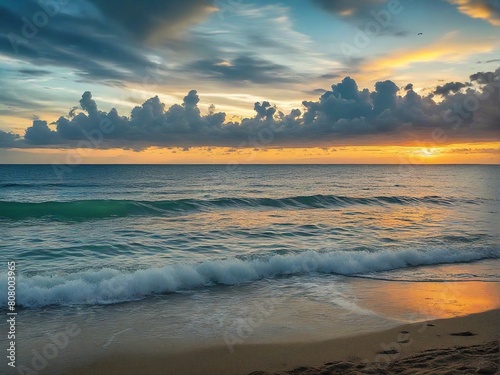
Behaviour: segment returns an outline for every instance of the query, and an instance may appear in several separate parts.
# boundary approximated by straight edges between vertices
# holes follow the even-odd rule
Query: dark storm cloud
[[[265,83],[284,82],[292,80],[292,73],[287,67],[269,62],[264,60],[251,57],[239,57],[228,61],[219,59],[197,61],[188,65],[187,70],[191,70],[191,72],[208,78],[212,78],[224,81],[235,82],[243,82],[245,81],[264,84]]]
[[[295,147],[318,146],[322,147],[345,144],[401,144],[425,137],[429,138],[437,130],[445,135],[446,142],[461,141],[480,141],[497,139],[500,128],[500,68],[495,72],[488,72],[470,76],[477,80],[473,87],[468,81],[463,83],[464,90],[448,92],[439,103],[432,99],[433,94],[426,96],[419,96],[409,83],[403,96],[398,95],[398,86],[390,80],[377,82],[373,91],[359,88],[355,80],[347,77],[324,92],[317,101],[303,101],[303,109],[295,109],[286,115],[269,101],[256,102],[254,106],[255,116],[238,122],[227,122],[225,113],[217,112],[212,105],[208,114],[202,114],[198,106],[200,98],[194,89],[184,97],[182,104],[175,104],[167,109],[156,95],[133,109],[128,117],[119,115],[115,108],[108,112],[100,111],[90,92],[83,93],[80,102],[81,111],[71,110],[67,116],[63,116],[51,124],[37,118],[26,131],[23,139],[10,135],[2,134],[1,147],[69,147],[120,148],[140,150],[150,146],[179,147],[214,146],[237,147]]]
[[[454,82],[449,82],[442,86],[437,86],[433,93],[437,95],[440,95],[445,96],[451,93],[451,92],[456,93],[462,89],[468,86],[470,86],[470,83]]]

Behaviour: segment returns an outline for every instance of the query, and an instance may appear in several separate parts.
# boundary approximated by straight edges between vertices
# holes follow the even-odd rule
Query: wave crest
[[[229,208],[263,208],[286,209],[341,207],[355,205],[400,205],[423,204],[450,205],[458,200],[436,196],[416,197],[394,196],[364,197],[353,197],[330,195],[312,195],[281,198],[221,198],[209,200],[189,199],[150,201],[116,200],[82,200],[62,202],[58,201],[52,201],[36,203],[0,201],[0,218],[19,220],[31,218],[54,217],[73,220],[132,216],[136,215],[149,216],[174,214],[182,212],[198,211]]]
[[[39,307],[51,305],[108,304],[143,299],[150,295],[188,290],[215,285],[233,285],[255,281],[265,278],[271,279],[291,275],[299,275],[313,272],[327,274],[354,275],[427,265],[475,261],[483,259],[500,259],[500,251],[491,249],[475,250],[449,250],[439,249],[422,251],[410,250],[369,252],[340,251],[321,253],[311,251],[298,254],[277,255],[262,259],[231,259],[212,261],[196,264],[182,264],[132,271],[124,271],[113,269],[106,269],[87,271],[63,275],[25,277],[18,275],[17,304],[23,307]],[[2,298],[0,306],[7,307],[7,274],[1,274],[0,281]]]

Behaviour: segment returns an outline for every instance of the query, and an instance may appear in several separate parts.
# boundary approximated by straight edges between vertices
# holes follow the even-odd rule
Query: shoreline
[[[430,368],[424,366],[439,366],[444,370],[455,368],[474,373],[495,374],[499,364],[490,358],[498,358],[498,344],[500,328],[500,309],[488,311],[455,318],[441,319],[403,325],[382,331],[316,342],[260,344],[246,344],[236,345],[233,352],[221,345],[186,351],[174,354],[157,350],[153,353],[124,352],[108,354],[97,359],[94,362],[76,367],[64,373],[75,375],[152,374],[216,375],[236,375],[284,373],[293,374],[339,373],[371,373],[385,373],[385,368],[390,363],[394,366],[402,366],[399,373],[405,374],[405,367],[414,374],[425,374]],[[341,372],[335,372],[335,365]]]

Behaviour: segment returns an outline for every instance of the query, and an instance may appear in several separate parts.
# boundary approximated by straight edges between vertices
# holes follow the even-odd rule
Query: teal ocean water
[[[283,286],[285,279],[304,286],[320,277],[323,283],[335,283],[339,278],[372,278],[392,281],[500,281],[500,272],[496,267],[500,254],[498,223],[500,166],[492,166],[223,166],[81,165],[61,172],[48,165],[2,165],[0,169],[0,257],[5,269],[0,271],[0,307],[7,307],[6,261],[16,261],[18,273],[17,302],[20,308],[35,309],[50,307],[111,305],[122,302],[144,303],[152,298],[177,301],[185,294],[202,296],[209,288],[217,288],[219,294],[235,292],[231,285]],[[440,265],[459,264],[448,270]],[[289,293],[297,293],[291,286]]]

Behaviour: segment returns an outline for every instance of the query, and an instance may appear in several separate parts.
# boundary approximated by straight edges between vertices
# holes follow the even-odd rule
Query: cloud
[[[224,28],[220,28],[220,22],[198,22],[210,12],[217,10],[212,1],[200,0],[175,1],[152,0],[141,3],[141,7],[131,0],[117,4],[103,0],[74,0],[69,4],[61,5],[58,12],[42,27],[37,27],[31,22],[34,14],[39,14],[42,9],[36,0],[25,0],[22,4],[14,2],[0,2],[0,56],[6,56],[8,61],[22,61],[31,65],[34,69],[24,69],[21,74],[41,77],[44,73],[57,75],[64,69],[69,69],[74,82],[88,82],[115,87],[152,86],[165,83],[181,86],[192,79],[193,75],[202,79],[216,80],[228,84],[240,82],[264,83],[301,81],[306,77],[316,75],[316,70],[326,66],[331,67],[336,65],[314,50],[314,43],[309,37],[295,30],[288,7],[273,4],[261,5],[241,3],[231,9],[231,14],[225,13]]]
[[[36,77],[45,76],[51,73],[50,71],[41,69],[19,69],[18,72],[22,74],[22,75]]]
[[[476,82],[480,84],[485,84],[494,80],[495,78],[495,74],[497,73],[491,72],[479,72],[470,76],[471,83],[472,82]]]
[[[8,83],[0,79],[0,85],[2,86],[2,90],[0,90],[0,103],[3,105],[1,106],[9,109],[13,113],[20,111],[25,111],[29,112],[32,110],[42,110],[46,108],[47,104],[43,102],[42,98],[32,95],[28,92],[18,89],[12,88]]]
[[[452,4],[457,5],[458,10],[462,13],[467,15],[473,18],[483,19],[495,26],[500,26],[500,2],[497,0],[447,0]]]
[[[5,132],[0,130],[0,148],[4,148],[19,147],[20,143],[19,141],[20,137],[20,136],[11,132]]]
[[[156,95],[133,109],[128,117],[119,115],[115,108],[107,112],[99,109],[90,92],[83,93],[80,102],[81,111],[72,110],[67,116],[62,116],[52,124],[37,118],[26,131],[23,139],[7,132],[0,134],[0,147],[80,147],[133,149],[138,151],[151,146],[172,147],[220,146],[237,148],[296,147],[327,147],[346,144],[404,144],[422,138],[430,139],[437,128],[446,135],[446,142],[461,141],[481,141],[495,139],[500,129],[500,68],[493,72],[483,72],[471,76],[476,84],[455,82],[449,84],[462,89],[456,91],[450,86],[441,102],[433,102],[432,95],[424,97],[417,94],[409,83],[403,96],[399,95],[399,87],[391,80],[377,82],[373,90],[359,88],[355,80],[349,77],[331,86],[331,90],[324,92],[317,101],[303,101],[303,110],[296,108],[286,115],[269,101],[256,102],[254,106],[255,116],[243,119],[239,122],[227,122],[225,113],[217,112],[212,105],[207,114],[202,114],[198,106],[200,98],[195,90],[190,90],[181,103],[167,108]]]
[[[32,22],[33,15],[40,13],[42,8],[34,1],[26,0],[21,8],[14,3],[6,2],[0,4],[0,54],[18,60],[28,62],[37,67],[39,76],[42,72],[42,67],[48,66],[72,68],[82,79],[87,79],[91,81],[100,80],[120,80],[141,82],[146,73],[145,68],[154,64],[145,57],[149,50],[130,40],[124,42],[126,35],[107,21],[99,18],[70,13],[62,5],[59,12],[52,17],[47,16],[47,23],[42,27],[36,27]],[[75,4],[83,7],[81,1]]]
[[[375,86],[376,90],[372,95],[373,103],[373,108],[374,112],[378,114],[388,110],[394,111],[397,106],[397,93],[399,89],[394,82],[388,80],[383,82],[377,82]]]
[[[48,126],[46,121],[38,120],[34,120],[32,126],[27,129],[25,134],[25,138],[30,144],[35,145],[57,144],[60,140],[56,131],[50,129]]]
[[[437,95],[440,95],[445,96],[451,93],[451,92],[455,93],[462,89],[468,86],[471,84],[459,82],[449,82],[442,86],[437,86],[433,93]]]
[[[104,0],[90,0],[103,14],[109,20],[113,20],[138,39],[150,41],[158,41],[175,38],[179,32],[198,22],[217,9],[210,0],[149,0],[141,1],[140,5],[134,0],[121,0],[118,6],[114,1]]]
[[[320,95],[324,94],[327,90],[321,88],[317,88],[319,89],[316,89],[305,91],[305,93],[313,95]]]
[[[312,0],[313,4],[322,9],[335,16],[349,21],[355,23],[358,27],[362,27],[367,22],[374,19],[374,14],[378,14],[383,7],[387,7],[387,0],[360,0],[356,1],[348,0]],[[381,34],[387,34],[400,37],[409,35],[409,32],[397,24],[396,20],[392,19],[391,25],[387,25],[381,30]]]
[[[372,59],[362,64],[360,68],[361,72],[367,77],[386,75],[392,75],[394,70],[403,69],[416,64],[429,63],[440,61],[448,63],[465,61],[469,56],[493,51],[494,47],[489,41],[483,40],[470,40],[459,38],[459,34],[455,32],[450,32],[438,40],[423,47],[395,51],[377,58]]]
[[[234,77],[238,80],[247,80],[246,75],[250,76],[249,82],[260,83],[264,79],[276,80],[281,82],[302,81],[307,77],[317,76],[318,71],[335,68],[338,64],[322,51],[318,51],[316,43],[311,37],[296,30],[294,19],[290,7],[274,3],[256,4],[226,0],[215,2],[218,6],[224,8],[221,12],[223,20],[218,22],[216,17],[206,23],[194,27],[190,32],[188,44],[184,43],[178,48],[188,48],[192,51],[196,51],[195,61],[190,60],[180,66],[179,70],[191,76],[193,70],[197,70],[196,74],[230,84]],[[223,21],[223,29],[219,23]]]
[[[263,84],[264,83],[284,82],[291,81],[292,77],[292,71],[283,65],[276,64],[257,58],[241,56],[237,58],[229,60],[216,59],[212,60],[202,60],[194,62],[188,65],[188,69],[191,69],[193,74],[201,75],[202,77],[215,79],[230,82],[250,82]]]
[[[384,0],[363,0],[354,2],[350,0],[313,0],[314,4],[329,12],[341,17],[354,18],[368,18],[370,15],[370,11],[377,7],[385,2]]]
[[[500,62],[500,59],[491,59],[493,60],[481,61],[476,62],[479,64],[485,63],[485,64],[489,63],[493,63]]]
[[[341,75],[333,73],[329,73],[331,74],[321,74],[319,78],[326,80],[341,78]]]

